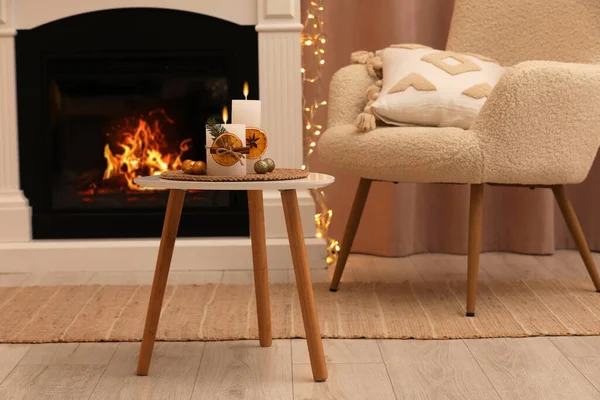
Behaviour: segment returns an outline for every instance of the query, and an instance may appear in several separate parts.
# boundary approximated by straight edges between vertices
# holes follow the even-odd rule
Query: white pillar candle
[[[236,124],[244,124],[248,127],[261,128],[261,100],[247,100],[249,89],[247,82],[243,86],[243,93],[245,97],[245,100],[232,100],[232,122]],[[247,159],[247,173],[254,173],[254,164],[259,159]]]
[[[237,124],[244,124],[250,127],[261,128],[261,100],[232,100],[232,123]]]
[[[210,152],[210,148],[213,144],[213,138],[208,129],[206,130],[207,162],[207,175],[214,176],[241,176],[246,175],[246,155],[241,154],[241,162],[239,161],[232,165],[228,166],[222,165],[218,163]],[[245,137],[246,139],[246,124],[222,124],[228,133],[235,135],[239,140],[241,147],[246,145]]]
[[[260,100],[232,100],[232,122],[237,123],[242,123],[249,127],[261,128],[261,104]],[[246,166],[247,173],[255,173],[254,168],[254,164],[259,159],[248,159]]]

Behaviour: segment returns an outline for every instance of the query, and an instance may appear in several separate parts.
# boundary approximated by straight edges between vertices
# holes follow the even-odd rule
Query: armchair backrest
[[[505,66],[528,60],[543,60],[600,64],[600,0],[456,0],[447,45],[448,50],[477,53],[493,58]]]

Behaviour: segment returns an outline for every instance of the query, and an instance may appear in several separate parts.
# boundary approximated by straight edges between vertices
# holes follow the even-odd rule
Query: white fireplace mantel
[[[223,0],[219,1],[207,0],[180,0],[176,1],[164,0],[89,0],[85,1],[77,0],[54,0],[46,7],[40,7],[40,0],[11,0],[17,5],[14,26],[18,29],[30,29],[54,21],[71,16],[95,11],[124,8],[161,8],[192,12],[211,16],[230,21],[242,25],[257,25],[258,19],[257,0]],[[293,1],[275,1],[271,3],[285,3],[293,8]]]
[[[104,263],[113,263],[122,249],[130,258],[139,253],[146,260],[149,248],[157,248],[159,240],[37,241],[31,239],[31,209],[19,185],[18,138],[14,39],[18,29],[29,29],[67,17],[95,11],[120,8],[162,8],[199,13],[223,19],[242,25],[255,25],[258,32],[259,48],[259,86],[263,126],[270,136],[267,155],[276,160],[279,167],[301,167],[303,156],[301,98],[300,0],[54,0],[43,7],[38,0],[0,0],[0,261],[0,273],[12,270],[39,270],[48,262],[47,255],[53,259],[79,262],[81,249],[86,248],[90,255],[96,258],[89,268],[103,268]],[[180,255],[189,254],[190,259],[181,256],[184,269],[197,269],[197,258],[220,253],[229,240],[241,263],[237,268],[251,268],[249,242],[246,238],[228,239],[187,239],[182,241]],[[288,254],[280,250],[287,236],[279,193],[264,192],[268,249],[277,258],[270,264],[277,268],[287,268],[291,265]],[[298,193],[309,256],[315,267],[320,265],[325,249],[323,241],[315,237],[314,204],[309,192]],[[76,267],[62,264],[64,268],[72,270]],[[110,260],[102,257],[111,252]]]

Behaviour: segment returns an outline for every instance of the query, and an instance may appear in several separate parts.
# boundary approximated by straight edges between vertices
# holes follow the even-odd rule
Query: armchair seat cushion
[[[451,127],[380,127],[366,133],[359,132],[353,124],[345,124],[335,126],[327,130],[319,142],[319,154],[321,159],[328,164],[357,174],[362,177],[377,180],[426,183],[433,182],[462,183],[481,183],[483,178],[483,162],[479,139],[474,131]]]

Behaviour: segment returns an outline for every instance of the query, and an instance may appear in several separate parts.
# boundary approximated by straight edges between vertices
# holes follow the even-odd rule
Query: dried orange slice
[[[246,146],[250,147],[250,152],[247,156],[248,159],[259,159],[263,155],[267,148],[267,141],[266,132],[258,128],[252,127],[246,127]]]
[[[236,135],[227,132],[220,135],[213,141],[212,148],[225,148],[230,149],[244,147],[242,142]],[[228,153],[222,154],[211,153],[212,157],[219,165],[226,166],[231,166],[238,162],[238,158],[233,155]]]

